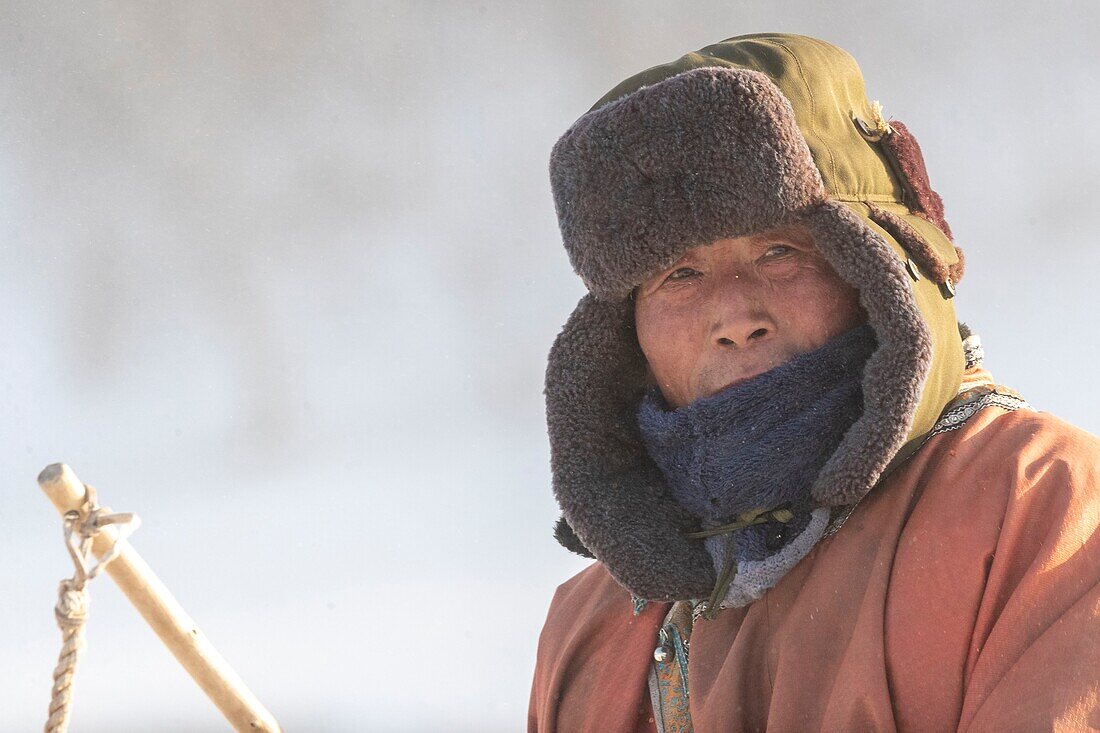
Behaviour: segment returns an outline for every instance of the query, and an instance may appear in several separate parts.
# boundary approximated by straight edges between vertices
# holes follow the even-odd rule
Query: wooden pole
[[[124,543],[121,553],[104,568],[165,645],[237,731],[279,733],[282,728],[217,651],[166,587],[129,543]],[[86,499],[84,486],[66,464],[50,464],[38,476],[39,485],[62,515],[71,510],[80,510]],[[119,531],[108,524],[93,539],[93,553],[98,557],[105,555],[117,539]]]

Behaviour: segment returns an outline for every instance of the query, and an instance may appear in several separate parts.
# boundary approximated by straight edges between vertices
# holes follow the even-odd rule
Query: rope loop
[[[65,733],[71,712],[72,684],[77,663],[85,647],[84,627],[88,616],[89,597],[85,589],[86,583],[98,575],[124,548],[126,539],[140,524],[139,516],[131,513],[112,514],[109,509],[98,505],[96,490],[85,484],[85,502],[79,509],[66,512],[63,519],[65,545],[74,564],[74,576],[60,581],[54,615],[62,634],[63,642],[57,665],[53,671],[54,682],[45,733]],[[118,536],[109,549],[98,562],[94,562],[92,548],[94,539],[107,525],[118,525]]]

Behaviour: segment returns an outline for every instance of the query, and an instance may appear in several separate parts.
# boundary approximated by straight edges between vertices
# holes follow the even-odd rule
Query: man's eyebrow
[[[754,240],[758,243],[762,243],[777,239],[783,239],[806,245],[812,245],[814,242],[812,235],[804,229],[792,226],[785,226],[759,233],[754,236]]]
[[[661,268],[658,272],[663,272],[685,261],[697,259],[699,253],[693,248],[682,253],[679,257],[672,261],[667,265]]]

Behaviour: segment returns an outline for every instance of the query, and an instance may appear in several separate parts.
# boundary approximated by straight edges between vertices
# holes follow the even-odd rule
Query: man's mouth
[[[742,376],[732,379],[712,388],[708,389],[697,398],[711,395],[730,390],[760,377],[766,373],[774,369],[788,360],[783,358],[774,357],[769,359],[764,359],[763,362],[759,361],[751,367],[748,367],[749,371]]]
[[[722,387],[717,391],[723,391],[734,387],[749,381],[752,377],[739,378],[741,379],[733,380]]]
[[[729,382],[723,386],[718,388],[715,393],[731,389],[755,378],[764,373],[765,372],[761,371],[748,376],[736,379]]]

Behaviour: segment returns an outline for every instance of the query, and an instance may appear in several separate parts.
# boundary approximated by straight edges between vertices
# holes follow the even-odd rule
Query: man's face
[[[808,231],[802,226],[790,226],[756,235],[718,240],[711,245],[694,247],[670,267],[648,278],[635,292],[635,317],[637,336],[652,375],[670,407],[680,407],[769,370],[799,354],[817,348],[835,336],[865,321],[866,316],[858,301],[858,291],[842,280],[818,251]]]

